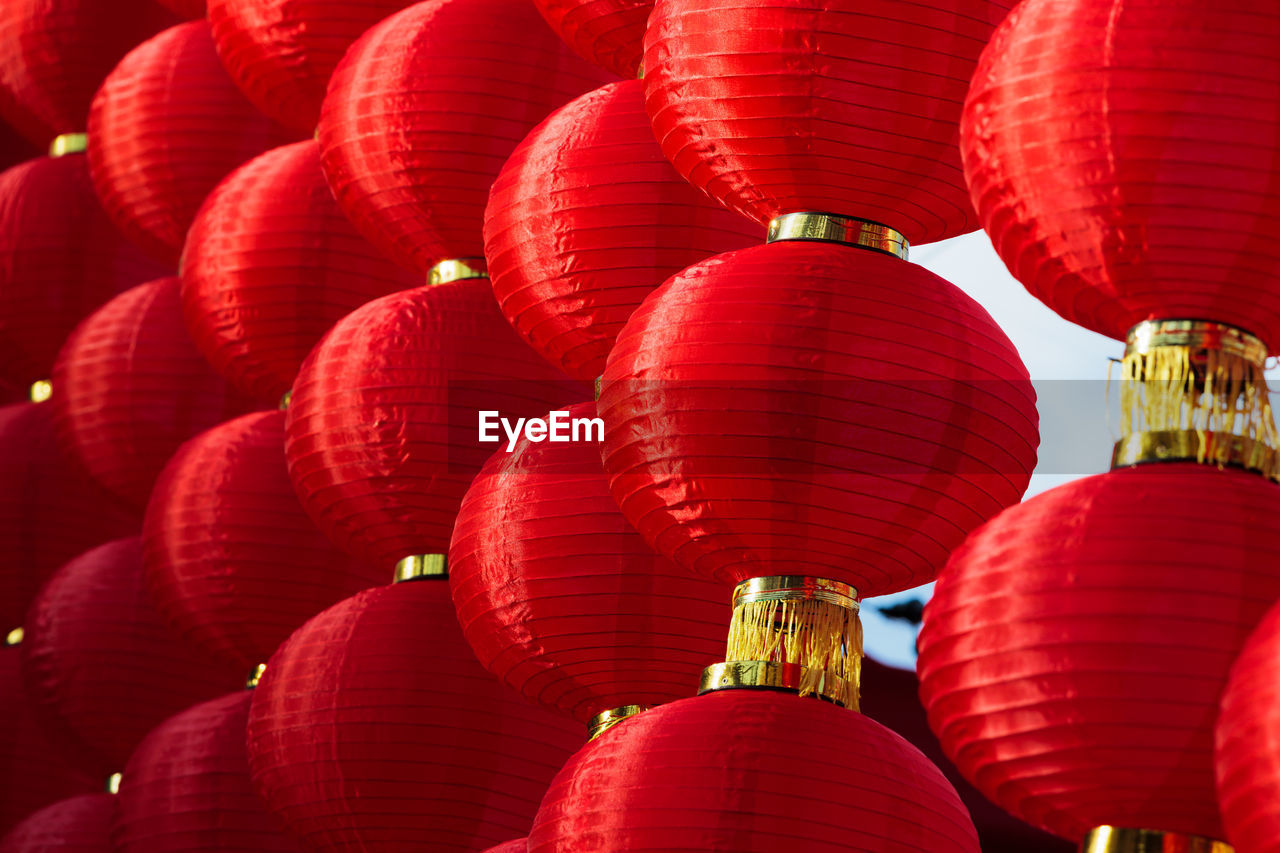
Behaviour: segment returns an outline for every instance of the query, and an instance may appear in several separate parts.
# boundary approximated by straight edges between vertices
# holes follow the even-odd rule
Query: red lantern
[[[211,0],[208,15],[220,58],[237,85],[260,110],[285,126],[310,134],[316,127],[329,78],[351,44],[370,27],[391,14],[412,4],[415,0],[364,0],[358,4],[339,0]]]
[[[189,233],[184,259],[182,296],[186,325],[204,356],[239,388],[258,397],[278,399],[292,385],[300,364],[312,347],[337,320],[370,299],[420,284],[415,277],[389,262],[353,229],[336,205],[320,170],[318,144],[308,141],[272,150],[241,167],[208,196]]]
[[[720,691],[666,705],[633,717],[581,749],[561,770],[545,796],[528,839],[528,853],[573,850],[583,853],[626,853],[632,851],[732,850],[738,853],[786,853],[825,850],[965,852],[979,853],[978,841],[968,814],[941,772],[902,738],[863,715],[818,700],[764,690]]]
[[[650,706],[686,697],[696,689],[703,668],[722,659],[730,596],[728,586],[696,578],[652,552],[618,511],[601,468],[597,445],[586,435],[576,442],[535,444],[524,439],[512,453],[497,452],[468,489],[454,529],[449,562],[454,601],[464,633],[483,666],[527,697],[587,723],[599,714],[626,706]],[[575,423],[595,417],[595,405],[581,404],[565,410],[565,436]]]
[[[59,801],[32,814],[0,840],[0,853],[47,853],[52,850],[61,853],[113,853],[110,836],[111,827],[116,814],[116,797],[106,792],[82,795]]]
[[[259,114],[236,88],[218,61],[207,22],[197,21],[170,28],[129,53],[109,75],[94,99],[89,120],[89,165],[95,188],[108,214],[130,239],[157,257],[172,262],[178,261],[186,233],[204,197],[236,166],[270,148],[291,141],[291,135]]]
[[[630,81],[607,86],[571,102],[542,123],[517,147],[494,184],[486,212],[485,252],[496,295],[505,315],[523,338],[553,363],[577,378],[592,380],[599,376],[619,330],[644,297],[669,276],[711,255],[759,243],[764,234],[758,225],[708,199],[683,181],[667,163],[652,136],[643,103],[643,83]]]
[[[653,0],[533,0],[535,4],[552,29],[582,57],[624,78],[634,78],[640,69],[646,23],[654,6]]]
[[[206,5],[205,0],[157,0],[181,18],[188,20],[204,19],[206,15]]]
[[[496,445],[478,442],[477,412],[490,409],[510,418],[536,416],[588,394],[584,386],[566,381],[516,337],[498,310],[487,280],[471,279],[395,293],[367,304],[341,320],[313,351],[301,369],[288,411],[286,451],[291,478],[305,509],[335,543],[390,576],[394,563],[408,556],[445,552],[462,496]]]
[[[302,510],[289,480],[284,455],[284,412],[254,413],[218,426],[185,443],[169,462],[158,482],[147,510],[144,538],[147,585],[161,614],[200,645],[246,671],[267,659],[292,631],[322,609],[362,589],[388,581],[388,572],[346,557],[326,540]]]
[[[119,815],[113,835],[114,853],[293,853],[299,849],[255,794],[250,780],[245,743],[245,730],[252,693],[241,691],[193,706],[158,725],[139,745],[125,767],[119,793]]]
[[[145,505],[153,484],[169,458],[185,440],[218,423],[256,407],[251,400],[237,396],[205,362],[182,327],[178,278],[168,278],[141,285],[121,294],[84,321],[66,341],[54,367],[53,400],[60,437],[104,487],[140,508]]]
[[[166,274],[163,266],[150,260],[125,240],[101,209],[93,190],[83,155],[35,159],[0,174],[0,365],[5,378],[23,386],[48,378],[60,344],[84,317],[122,290]]]
[[[612,78],[575,56],[554,36],[528,0],[425,0],[379,23],[354,44],[333,75],[318,129],[325,173],[340,207],[367,238],[406,268],[423,273],[442,260],[482,256],[483,211],[489,187],[519,140],[553,109]]]
[[[1255,474],[1186,462],[1122,469],[1070,483],[1008,510],[976,533],[955,554],[938,581],[920,638],[921,696],[947,755],[985,795],[1021,819],[1073,841],[1102,825],[1220,838],[1223,832],[1214,796],[1213,724],[1230,665],[1269,605],[1280,598],[1280,526],[1280,488]]]
[[[414,850],[474,852],[527,830],[547,783],[581,740],[581,728],[525,701],[497,681],[475,661],[456,623],[447,583],[441,578],[425,578],[365,591],[324,612],[299,629],[271,659],[254,696],[248,727],[249,760],[256,789],[309,850],[346,850],[354,846],[368,853],[403,853]]]
[[[243,674],[232,668],[221,668],[181,640],[147,601],[143,584],[141,539],[118,540],[96,548],[69,562],[48,582],[32,606],[24,626],[23,679],[32,702],[81,747],[84,764],[93,764],[104,776],[120,769],[143,736],[162,719],[194,703],[225,692],[243,682]]]

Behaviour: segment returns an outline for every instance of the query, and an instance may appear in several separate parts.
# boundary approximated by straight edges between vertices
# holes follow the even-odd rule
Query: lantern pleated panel
[[[106,793],[93,793],[62,800],[33,813],[0,840],[0,853],[99,853],[112,853],[110,833],[116,810],[116,796]]]
[[[587,387],[564,378],[517,338],[499,312],[486,279],[472,279],[400,292],[375,300],[342,319],[308,357],[295,384],[288,412],[286,450],[291,478],[305,509],[335,544],[390,575],[395,562],[411,555],[445,553],[462,495],[496,446],[478,442],[477,411],[502,411],[506,417],[535,416],[590,395]]]
[[[419,279],[388,261],[351,226],[336,205],[320,170],[318,144],[308,141],[275,149],[245,164],[225,180],[207,198],[188,235],[184,258],[182,296],[186,325],[202,354],[225,376],[246,393],[277,399],[291,387],[300,365],[311,348],[338,319],[365,302],[394,291],[422,284]]]
[[[193,20],[206,18],[206,5],[205,0],[157,0],[164,6],[183,19]]]
[[[30,700],[49,718],[47,723],[79,745],[82,763],[95,766],[102,778],[121,769],[136,745],[150,729],[176,711],[236,688],[245,678],[238,668],[221,666],[183,640],[152,607],[143,588],[142,541],[134,537],[102,545],[70,561],[46,584],[27,615],[23,644],[23,677]]]
[[[260,114],[234,85],[217,58],[207,22],[194,21],[168,29],[129,53],[106,79],[94,99],[89,121],[89,165],[95,188],[108,214],[126,236],[160,260],[178,262],[186,232],[206,195],[235,167],[266,150],[297,138]]]
[[[138,508],[144,508],[155,481],[167,461],[184,441],[224,420],[270,404],[237,395],[205,362],[183,328],[178,278],[167,278],[140,285],[118,296],[81,323],[64,344],[53,373],[54,395],[52,400],[60,439],[101,485]]]
[[[635,78],[640,69],[646,23],[654,6],[653,0],[533,0],[536,6],[553,30],[581,56],[625,79]]]
[[[1014,10],[985,51],[966,104],[961,136],[965,169],[983,225],[1004,262],[1028,290],[1068,320],[1121,340],[1132,325],[1151,318],[1212,320],[1245,329],[1280,347],[1280,291],[1273,285],[1280,271],[1280,166],[1273,153],[1280,142],[1280,9],[1243,0],[1166,3],[1150,0],[1118,4],[1109,0],[1032,0]]]
[[[1220,839],[1224,836],[1214,793],[1213,727],[1229,668],[1250,632],[1280,594],[1280,488],[1257,474],[1190,463],[1168,463],[1119,470],[1069,483],[1007,511],[975,534],[954,554],[936,587],[919,640],[921,696],[947,755],[984,794],[1015,815],[1072,841],[1100,825],[1149,829]]]
[[[780,214],[813,211],[859,217],[891,226],[915,245],[965,233],[979,226],[965,186],[957,145],[961,108],[979,53],[1012,4],[1009,0],[929,0],[923,3],[797,0],[659,0],[649,21],[644,62],[647,107],[658,142],[677,170],[698,188],[763,224]]]
[[[299,504],[288,477],[284,453],[284,412],[253,413],[213,428],[183,445],[164,469],[148,507],[144,535],[147,586],[159,611],[196,643],[246,672],[264,662],[293,630],[326,607],[362,589],[389,581],[388,572],[345,556],[316,529]]]
[[[527,0],[425,0],[379,23],[355,43],[333,75],[318,129],[326,176],[340,206],[360,232],[406,268],[423,273],[442,260],[483,256],[482,223],[488,189],[517,143],[553,109],[614,78],[577,57],[554,34]]]
[[[610,853],[699,850],[750,853],[865,851],[872,853],[979,851],[977,836],[961,801],[939,770],[902,738],[865,716],[818,700],[764,690],[727,690],[662,706],[629,719],[582,748],[558,774],[541,805],[528,840],[528,853],[572,850],[576,853]]]
[[[254,792],[250,779],[245,742],[245,731],[252,694],[243,690],[192,707],[165,720],[140,743],[125,767],[119,793],[119,814],[113,831],[114,853],[295,853],[300,850]]]
[[[457,625],[445,579],[427,578],[368,590],[320,614],[296,632],[269,662],[254,696],[248,727],[249,758],[256,790],[310,851],[359,850],[371,853],[478,851],[527,830],[550,779],[582,740],[581,726],[529,704],[478,665]]]
[[[619,330],[644,297],[668,277],[708,256],[760,243],[765,235],[759,225],[709,199],[683,181],[666,161],[653,138],[644,109],[642,82],[630,81],[605,86],[564,106],[536,128],[517,148],[494,183],[485,217],[485,253],[495,292],[505,315],[524,339],[567,374],[590,381],[599,376]]]
[[[171,272],[161,264],[150,260],[123,238],[102,210],[95,196],[83,155],[35,159],[0,174],[0,373],[20,386],[48,378],[55,358],[64,339],[84,317],[121,291]]]
[[[365,0],[359,4],[337,0],[210,0],[208,15],[220,58],[237,85],[260,110],[283,125],[310,134],[316,127],[329,78],[351,44],[366,30],[389,15],[413,4],[413,0]]]

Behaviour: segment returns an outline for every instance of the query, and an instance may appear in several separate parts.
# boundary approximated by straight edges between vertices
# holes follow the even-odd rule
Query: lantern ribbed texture
[[[769,691],[729,690],[671,703],[630,718],[581,749],[561,770],[545,796],[529,836],[528,853],[612,853],[701,850],[746,853],[865,851],[869,853],[980,853],[974,828],[959,798],[940,772],[914,747],[870,718],[819,700]]]
[[[626,705],[655,705],[694,694],[704,667],[723,660],[732,588],[700,579],[653,553],[620,513],[610,494],[594,440],[534,443],[522,439],[512,453],[497,451],[473,482],[462,503],[449,552],[450,584],[462,629],[482,665],[527,697],[586,723],[596,714]],[[596,417],[594,403],[569,407],[567,419]]]
[[[126,15],[112,0],[6,0],[0,4],[0,116],[44,150],[58,134],[84,132],[92,97],[105,77],[130,49],[176,21],[170,13],[150,0],[131,0]]]
[[[810,575],[851,583],[862,596],[889,593],[930,581],[968,531],[1020,499],[1035,463],[1038,438],[1034,392],[1014,347],[984,310],[957,288],[922,268],[880,253],[823,243],[781,242],[718,256],[676,275],[646,299],[622,331],[606,368],[599,410],[606,424],[604,459],[614,496],[626,517],[653,546],[688,569],[727,582],[768,575]]]
[[[260,110],[283,125],[310,134],[316,127],[329,79],[351,44],[373,25],[389,15],[413,4],[414,0],[363,0],[357,4],[344,0],[210,0],[208,15],[219,56],[235,83]]]
[[[1277,853],[1280,849],[1280,606],[1274,606],[1250,638],[1233,666],[1227,688],[1224,692],[1215,734],[1215,758],[1218,802],[1228,838],[1235,847],[1236,853]]]
[[[284,412],[278,411],[250,414],[218,426],[185,443],[165,467],[148,506],[144,534],[146,581],[153,601],[164,617],[198,644],[246,672],[266,660],[294,629],[323,609],[367,587],[386,583],[389,574],[362,561],[352,560],[328,542],[303,511],[289,481],[284,454]]]
[[[32,160],[0,174],[0,373],[20,386],[48,378],[59,347],[76,324],[111,297],[128,288],[169,273],[164,266],[147,258],[121,235],[99,206],[82,154]]]
[[[292,853],[300,850],[254,792],[250,778],[244,737],[252,693],[243,690],[189,708],[158,725],[137,747],[125,768],[119,794],[119,815],[112,836],[114,853]]]
[[[144,507],[156,478],[172,454],[187,439],[220,422],[265,405],[237,395],[201,357],[182,325],[178,278],[167,278],[141,285],[121,294],[85,320],[66,341],[55,365],[53,403],[60,438],[103,486],[139,508]]]
[[[698,188],[763,224],[783,213],[816,211],[860,217],[896,228],[915,245],[975,230],[978,224],[966,190],[957,147],[958,128],[964,96],[980,52],[1013,0],[926,0],[910,3],[876,0],[659,0],[649,21],[644,62],[647,108],[656,138],[677,170]]]
[[[1230,665],[1271,603],[1280,598],[1280,488],[1256,474],[1189,463],[1167,463],[1106,473],[1069,483],[1007,511],[970,537],[941,574],[919,638],[921,697],[947,754],[982,792],[1014,815],[1073,841],[1098,824],[1144,828],[1223,838],[1214,791],[1213,726]]]
[[[139,514],[99,487],[57,441],[51,404],[18,403],[0,409],[0,557],[0,633],[19,626],[41,585],[64,563],[86,550],[110,540],[136,534],[142,522]]]
[[[82,763],[95,765],[103,777],[120,770],[142,737],[169,714],[232,689],[245,678],[239,669],[219,665],[181,639],[150,604],[144,589],[141,539],[135,538],[114,541],[89,551],[68,563],[48,582],[32,606],[24,626],[23,677],[30,700],[52,719],[48,721],[83,746]]]
[[[625,79],[636,78],[641,63],[646,23],[654,5],[653,0],[532,0],[547,22],[579,55]]]
[[[340,207],[363,235],[405,267],[422,273],[443,259],[482,256],[483,211],[491,183],[518,142],[553,109],[613,78],[578,58],[555,36],[528,0],[425,0],[379,23],[354,44],[332,77],[318,129],[325,173]]]
[[[298,377],[288,412],[286,451],[292,481],[305,509],[334,543],[391,575],[394,563],[409,555],[445,552],[462,495],[497,445],[478,443],[477,411],[497,410],[506,417],[541,416],[554,407],[590,396],[585,386],[565,379],[515,336],[498,309],[487,280],[473,279],[399,292],[368,303],[339,322],[309,356]]]
[[[233,84],[217,58],[207,22],[194,21],[168,29],[129,53],[106,79],[94,99],[88,125],[90,174],[105,209],[125,235],[157,258],[178,262],[186,232],[206,195],[237,166],[256,155],[297,137],[263,118]]]
[[[1280,142],[1280,10],[1244,0],[1180,0],[1028,0],[1009,16],[984,53],[966,103],[961,140],[966,173],[983,226],[1010,271],[1037,297],[1069,321],[1122,340],[1131,326],[1149,318],[1212,320],[1247,329],[1276,349],[1280,343],[1280,169],[1274,150]]]
[[[205,0],[157,0],[163,5],[179,16],[184,19],[202,19],[206,17],[206,5]]]
[[[485,219],[485,252],[496,295],[505,315],[525,340],[568,374],[589,381],[599,376],[619,330],[644,297],[668,277],[711,255],[763,242],[763,228],[693,190],[667,163],[652,136],[643,104],[643,84],[628,80],[588,93],[557,111],[527,137],[506,162],[492,189]]]
[[[278,398],[291,387],[301,363],[313,346],[336,321],[368,300],[422,283],[417,277],[394,265],[355,231],[337,207],[320,170],[318,145],[313,140],[275,149],[243,165],[208,196],[188,235],[182,275],[185,324],[205,357],[240,389],[264,398]]]
[[[59,801],[32,814],[0,840],[0,853],[113,853],[110,841],[110,831],[116,812],[116,797],[106,792],[82,795]]]
[[[582,740],[581,726],[529,704],[478,665],[457,626],[446,580],[426,579],[367,590],[319,615],[296,632],[272,658],[254,695],[248,729],[249,757],[256,789],[311,851],[361,850],[370,853],[476,851],[526,831],[550,779]]]
[[[490,848],[484,853],[526,853],[527,849],[527,838],[520,838]]]

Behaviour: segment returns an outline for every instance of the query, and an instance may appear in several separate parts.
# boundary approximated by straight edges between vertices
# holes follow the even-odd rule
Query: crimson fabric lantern
[[[327,610],[300,628],[270,660],[254,696],[248,727],[249,759],[256,790],[310,851],[359,850],[369,853],[476,851],[526,832],[547,784],[582,739],[581,727],[528,703],[492,677],[475,660],[458,627],[445,579],[429,577],[365,591]]]
[[[916,748],[868,717],[819,700],[765,690],[738,689],[686,699],[636,715],[582,748],[560,771],[543,800],[528,839],[528,853],[574,850],[578,853],[709,850],[743,853],[790,853],[797,850],[926,851],[933,853],[980,853],[975,830],[959,798],[943,776]]]
[[[168,273],[164,266],[149,259],[124,239],[102,210],[95,196],[83,155],[35,159],[0,174],[0,371],[6,379],[23,386],[48,378],[59,347],[78,322],[111,297],[128,288]]]
[[[242,690],[192,707],[159,724],[139,745],[125,766],[119,792],[119,815],[113,833],[114,853],[296,853],[299,849],[255,794],[250,780],[244,735],[252,693]]]
[[[292,631],[322,609],[362,589],[388,581],[387,571],[349,558],[328,542],[303,511],[289,481],[284,454],[284,412],[274,411],[247,415],[216,427],[185,443],[165,467],[148,506],[144,535],[147,586],[161,615],[200,645],[246,672],[266,660]]]
[[[239,389],[259,397],[278,399],[292,384],[300,364],[312,347],[337,320],[363,303],[387,293],[421,284],[414,276],[394,265],[356,232],[337,207],[320,170],[318,145],[312,140],[274,149],[238,169],[209,195],[188,234],[184,258],[182,294],[185,324],[204,356]]]
[[[389,15],[412,4],[413,0],[364,0],[358,4],[342,0],[210,0],[208,14],[219,56],[236,84],[260,110],[283,125],[310,134],[315,129],[329,79],[350,45],[367,29]]]
[[[110,833],[116,810],[116,797],[106,792],[81,795],[57,802],[32,814],[0,840],[0,853],[48,853],[53,850],[62,853],[112,853]]]
[[[183,19],[203,19],[206,15],[206,5],[205,0],[157,0],[163,5]]]
[[[24,626],[23,677],[30,699],[58,730],[78,744],[81,763],[94,766],[105,777],[123,767],[134,747],[151,728],[171,714],[190,705],[235,688],[245,676],[235,667],[221,667],[182,640],[148,602],[143,584],[141,539],[133,538],[107,543],[74,559],[56,573],[33,603]]]
[[[425,0],[379,23],[354,44],[332,77],[318,129],[325,173],[339,205],[359,231],[399,263],[422,274],[442,260],[482,256],[483,211],[489,187],[519,140],[553,109],[613,78],[577,57],[562,44],[527,0]]]
[[[237,395],[204,361],[182,326],[178,278],[167,278],[140,285],[118,296],[81,323],[64,344],[53,371],[53,400],[60,439],[81,461],[99,483],[134,506],[144,507],[156,478],[172,454],[187,439],[220,422],[264,405]]]
[[[919,639],[922,699],[947,755],[985,795],[1018,817],[1075,842],[1092,827],[1107,825],[1221,839],[1223,834],[1214,791],[1213,726],[1230,665],[1271,603],[1280,598],[1280,488],[1257,474],[1190,463],[1170,463],[1122,469],[1072,482],[1010,509],[971,536],[955,553],[939,580]]]
[[[547,22],[579,55],[623,78],[635,78],[640,69],[646,23],[654,6],[653,0],[532,0]]]
[[[133,50],[113,69],[94,98],[88,126],[90,174],[106,212],[128,237],[157,258],[177,263],[187,230],[205,196],[237,165],[294,137],[258,113],[233,84],[217,58],[207,22],[197,21],[172,27]]]
[[[686,183],[666,162],[650,131],[640,80],[609,85],[578,98],[549,117],[517,147],[493,185],[485,219],[485,253],[497,298],[507,318],[526,341],[569,375],[592,381],[599,376],[619,330],[644,297],[669,276],[708,256],[762,242],[764,232],[758,225],[712,201]]]

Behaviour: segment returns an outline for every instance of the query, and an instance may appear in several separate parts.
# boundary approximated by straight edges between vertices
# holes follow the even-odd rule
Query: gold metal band
[[[260,663],[254,667],[246,678],[245,684],[245,688],[249,690],[256,689],[266,669],[266,663]]]
[[[883,224],[848,216],[815,212],[798,212],[775,217],[769,224],[767,242],[796,241],[833,242],[878,251],[907,261],[909,253],[909,243],[903,234]]]
[[[1264,364],[1268,354],[1267,348],[1263,341],[1250,333],[1238,328],[1220,323],[1191,320],[1161,320],[1140,322],[1127,333],[1125,354],[1145,354],[1159,347],[1185,347],[1193,350],[1208,349],[1217,350],[1259,365]]]
[[[616,708],[604,711],[592,717],[588,723],[588,743],[627,719],[650,709],[649,705],[625,705]]]
[[[598,401],[601,395],[603,386],[603,376],[599,376],[594,381],[594,399]]]
[[[56,158],[71,154],[84,153],[87,149],[88,134],[82,133],[68,133],[57,136],[50,144],[48,153],[50,157]]]
[[[9,631],[5,638],[4,644],[6,647],[19,645],[24,641],[25,632],[23,627],[18,627]]]
[[[433,578],[444,578],[448,576],[447,565],[447,554],[425,554],[409,556],[397,562],[395,569],[394,583]]]
[[[734,589],[733,604],[734,609],[743,604],[761,601],[782,601],[815,600],[856,611],[860,609],[856,589],[850,584],[823,578],[800,576],[768,576],[748,579],[739,583]]]
[[[29,398],[31,402],[38,403],[45,402],[51,398],[53,390],[53,386],[49,380],[39,380],[31,384],[29,391]]]
[[[462,258],[445,260],[438,263],[428,271],[428,285],[437,285],[465,279],[488,278],[489,275],[485,258]]]
[[[697,695],[729,689],[767,689],[799,693],[807,668],[799,664],[768,661],[727,661],[709,666],[703,671]],[[841,698],[847,695],[846,682],[840,677],[827,673],[815,695],[844,707],[847,703]]]
[[[282,411],[287,410],[291,403],[292,395],[292,391],[291,389],[284,392],[281,397],[277,408]]]
[[[1079,853],[1233,853],[1234,848],[1227,843],[1202,837],[1153,830],[1100,826],[1088,831],[1081,841]]]
[[[1254,439],[1227,433],[1193,430],[1174,430],[1170,431],[1140,431],[1126,436],[1114,445],[1111,469],[1136,465],[1164,462],[1194,462],[1236,467],[1258,472],[1274,480],[1280,480],[1280,456],[1274,448]]]
[[[117,772],[110,775],[105,782],[104,789],[106,793],[118,795],[123,778],[122,773]]]

